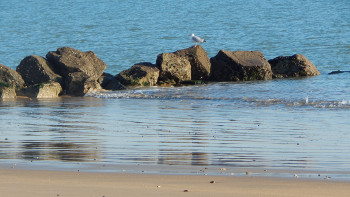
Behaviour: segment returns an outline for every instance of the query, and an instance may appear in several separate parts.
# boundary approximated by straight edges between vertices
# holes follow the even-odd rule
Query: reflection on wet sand
[[[0,122],[1,126],[0,135],[0,159],[9,161],[15,160],[28,162],[35,161],[45,164],[55,165],[59,168],[62,163],[71,165],[75,162],[80,164],[87,163],[122,165],[138,164],[153,165],[219,166],[232,167],[281,168],[308,169],[326,169],[330,162],[338,170],[347,169],[347,164],[350,158],[341,153],[349,146],[345,138],[340,138],[329,134],[329,128],[336,132],[343,119],[335,119],[330,123],[327,118],[331,112],[334,116],[343,115],[337,111],[294,111],[249,107],[241,108],[230,100],[154,99],[105,99],[82,97],[80,98],[68,98],[37,100],[21,100],[0,102]],[[316,121],[327,121],[329,127],[303,121],[309,119]],[[336,159],[337,163],[332,162],[339,153],[343,156]],[[325,143],[332,145],[332,149],[328,149]],[[344,137],[349,133],[343,132]]]

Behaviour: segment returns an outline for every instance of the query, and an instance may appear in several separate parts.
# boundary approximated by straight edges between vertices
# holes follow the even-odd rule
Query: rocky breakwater
[[[311,76],[320,75],[320,73],[315,65],[303,55],[297,54],[290,56],[280,56],[268,61],[267,61],[262,53],[258,51],[231,51],[221,50],[216,56],[210,59],[211,63],[211,70],[210,81],[241,81],[264,80],[269,80],[273,78],[285,78],[294,77]]]
[[[299,54],[291,56],[281,56],[267,61],[262,53],[258,51],[232,51],[220,50],[216,56],[209,59],[205,50],[199,45],[197,46],[184,49],[169,53],[163,53],[158,55],[155,64],[148,62],[138,63],[114,76],[104,72],[107,65],[92,52],[84,52],[68,47],[59,48],[55,51],[51,51],[46,54],[46,58],[39,56],[33,55],[25,57],[17,67],[15,71],[3,65],[0,65],[0,94],[1,98],[13,98],[17,95],[35,98],[50,98],[57,97],[64,94],[74,96],[82,96],[91,91],[108,90],[118,90],[143,86],[167,86],[189,84],[197,84],[203,82],[269,80],[275,78],[297,77],[304,76],[312,76],[320,74],[315,65],[304,56]]]
[[[124,70],[114,77],[121,82],[125,86],[152,86],[156,85],[165,86],[178,85],[192,83],[196,83],[195,81],[207,80],[210,75],[210,68],[211,66],[209,58],[205,50],[199,45],[196,47],[192,47],[185,49],[180,50],[170,53],[163,53],[158,55],[156,60],[156,64],[148,62],[144,62],[133,65],[130,69]]]
[[[51,51],[47,53],[46,58],[34,55],[28,56],[23,59],[17,67],[15,71],[3,65],[0,66],[0,94],[2,98],[14,98],[17,96],[23,96],[33,98],[54,98],[64,94],[75,96],[82,96],[92,90],[98,90],[102,89],[100,84],[98,81],[107,67],[105,63],[101,60],[92,51],[84,52],[68,47],[57,48],[57,51]]]

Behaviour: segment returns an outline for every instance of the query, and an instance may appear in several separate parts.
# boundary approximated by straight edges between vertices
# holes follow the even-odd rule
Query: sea
[[[60,47],[68,46],[83,51],[92,51],[107,64],[106,72],[115,75],[139,62],[155,62],[158,54],[172,52],[193,46],[189,34],[194,33],[207,41],[201,44],[211,58],[222,49],[232,51],[261,51],[267,60],[280,56],[302,54],[315,64],[320,72],[320,76],[256,81],[208,83],[201,85],[177,87],[152,87],[90,93],[83,97],[63,97],[56,99],[28,99],[0,100],[0,166],[7,168],[35,168],[39,169],[150,173],[173,173],[238,175],[251,174],[266,176],[296,176],[295,172],[301,173],[300,177],[327,178],[331,177],[335,180],[350,180],[350,73],[327,74],[332,71],[350,71],[350,0],[227,0],[215,1],[207,0],[197,1],[179,0],[175,1],[73,0],[0,0],[0,63],[15,70],[22,59],[29,55],[44,56]]]

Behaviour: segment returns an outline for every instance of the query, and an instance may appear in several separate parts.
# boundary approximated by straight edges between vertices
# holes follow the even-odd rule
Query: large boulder
[[[0,99],[16,98],[16,92],[14,87],[2,86],[0,83]]]
[[[300,76],[309,76],[320,75],[320,73],[314,64],[310,61],[303,55],[299,54],[296,54],[292,56],[280,56],[273,59],[269,61],[273,73],[273,77],[276,78],[299,77]]]
[[[25,83],[21,75],[14,70],[8,67],[1,64],[0,65],[0,86],[9,86],[17,88],[19,88],[23,87]]]
[[[62,77],[52,71],[52,65],[44,58],[40,56],[32,55],[24,58],[17,67],[16,70],[22,77],[26,84],[27,85],[33,85],[43,83],[50,81],[62,82]]]
[[[160,70],[159,79],[158,81],[168,83],[175,83],[177,84],[182,82],[183,81],[191,80],[191,65],[189,61],[186,58],[178,56],[173,53],[162,53],[157,56],[156,65],[159,69]]]
[[[30,86],[20,89],[22,90],[17,91],[17,95],[21,96],[25,96],[31,98],[56,98],[62,93],[62,89],[61,85],[57,82],[50,82],[48,83],[43,83]]]
[[[127,88],[118,80],[111,74],[107,73],[103,73],[103,74],[98,80],[99,83],[102,88],[106,90],[122,90]]]
[[[97,80],[103,73],[107,66],[103,61],[96,56],[94,52],[90,51],[86,52],[82,52],[78,50],[68,47],[57,48],[57,51],[51,51],[47,53],[46,57],[50,63],[52,63],[54,67],[54,71],[64,77],[67,77],[70,73],[81,72],[85,74],[90,80]]]
[[[105,63],[95,55],[95,53],[90,51],[86,52],[82,52],[78,50],[68,47],[57,48],[57,51],[52,51],[47,54],[46,57],[53,66],[53,70],[64,78],[63,87],[65,93],[70,94],[76,96],[82,96],[86,93],[90,91],[102,89],[97,81],[101,76],[106,68],[107,67]]]
[[[175,54],[182,57],[186,58],[191,64],[191,79],[194,80],[203,80],[208,79],[209,75],[210,75],[211,65],[210,61],[206,52],[200,45],[197,45],[197,47],[192,47],[185,49],[179,50],[173,53]]]
[[[146,62],[142,62],[134,65],[129,69],[121,72],[117,75],[116,74],[116,79],[120,81],[123,85],[128,86],[152,86],[156,85],[159,77],[160,70],[154,64]]]
[[[216,81],[239,81],[262,80],[267,80],[272,79],[272,73],[270,64],[267,61],[262,53],[258,51],[231,51],[221,50],[215,57],[211,58],[211,80]]]

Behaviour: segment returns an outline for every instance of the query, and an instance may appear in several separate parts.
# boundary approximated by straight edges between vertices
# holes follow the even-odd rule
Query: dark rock
[[[273,59],[269,61],[273,73],[273,77],[276,78],[299,77],[300,76],[309,76],[320,75],[320,73],[317,69],[316,66],[303,55],[299,54],[296,54],[292,56],[280,56]]]
[[[25,83],[21,75],[14,70],[8,67],[1,64],[0,65],[0,86],[5,86],[19,88],[23,87]]]
[[[82,96],[91,91],[98,90],[102,89],[100,85],[97,81],[98,80],[93,80],[86,75],[85,73],[81,72],[73,72],[75,73],[70,73],[66,79],[65,80],[65,84],[66,90],[65,88],[66,94],[68,94],[74,96]]]
[[[189,61],[186,58],[178,56],[173,53],[163,53],[159,55],[158,54],[156,64],[160,71],[158,82],[159,81],[167,83],[175,83],[177,84],[183,81],[190,80],[191,80],[191,65]]]
[[[210,79],[214,81],[239,81],[262,80],[267,80],[272,79],[272,74],[270,65],[265,58],[261,52],[257,51],[231,51],[221,50],[216,56],[210,59],[211,63],[211,75]]]
[[[0,99],[16,98],[16,92],[14,87],[10,87],[2,86],[0,84]]]
[[[158,80],[160,71],[159,70],[154,64],[146,62],[142,62],[134,65],[129,69],[121,72],[117,75],[116,74],[116,79],[120,81],[123,85],[128,86],[152,86],[156,85]]]
[[[112,75],[108,73],[103,73],[103,74],[98,80],[99,83],[103,89],[108,90],[122,90],[127,88],[122,84],[121,84],[119,80],[118,80]]]
[[[17,91],[17,95],[21,96],[25,96],[31,98],[56,98],[62,93],[62,89],[61,85],[57,82],[50,82],[48,83],[43,83],[30,86],[22,88],[21,90]]]
[[[22,77],[27,85],[33,85],[43,83],[50,81],[62,82],[62,77],[51,70],[52,66],[47,60],[42,57],[34,55],[30,56],[28,56],[23,59],[17,67],[16,70]]]
[[[198,45],[197,47],[192,47],[185,49],[179,50],[173,53],[175,54],[182,57],[186,58],[191,64],[191,79],[194,80],[203,80],[208,79],[209,75],[210,75],[211,65],[210,61],[206,52],[202,47],[203,46]]]
[[[59,74],[64,77],[67,77],[71,73],[81,72],[85,74],[85,76],[91,80],[97,80],[103,73],[107,66],[103,61],[96,56],[94,52],[90,51],[86,52],[82,52],[78,50],[68,47],[57,48],[57,51],[52,51],[47,54],[46,57],[50,63],[52,63],[54,67],[54,72]]]

